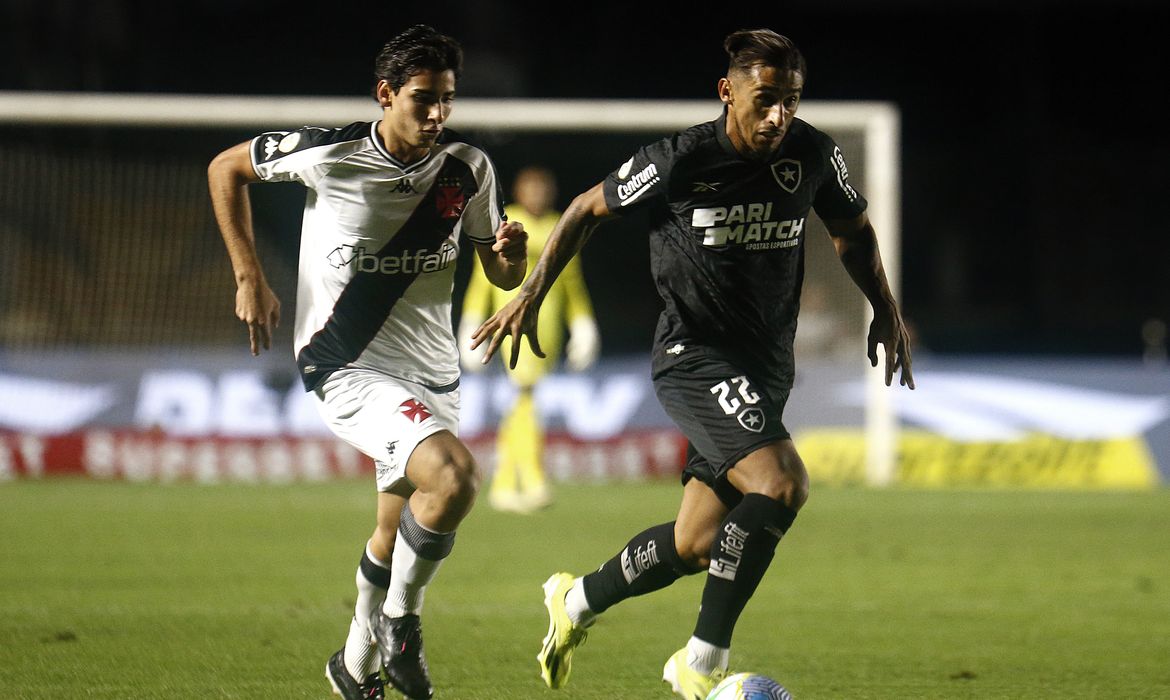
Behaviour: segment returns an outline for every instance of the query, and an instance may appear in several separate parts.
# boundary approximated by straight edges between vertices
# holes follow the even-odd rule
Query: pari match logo
[[[773,220],[773,203],[769,201],[705,208],[695,208],[692,213],[692,227],[701,230],[703,237],[703,245],[710,246],[740,245],[750,250],[759,250],[797,247],[807,220],[803,217],[784,220]]]

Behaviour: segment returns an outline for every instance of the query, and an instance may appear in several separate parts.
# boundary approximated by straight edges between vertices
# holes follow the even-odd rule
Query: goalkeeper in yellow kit
[[[553,285],[543,303],[537,329],[540,345],[547,358],[538,358],[528,347],[522,347],[515,369],[504,368],[518,390],[516,401],[501,422],[497,436],[497,462],[489,493],[489,502],[496,509],[527,513],[547,505],[551,496],[542,464],[544,438],[540,419],[534,405],[534,388],[541,378],[556,368],[563,342],[565,328],[569,331],[568,341],[564,344],[567,368],[576,371],[584,370],[596,360],[599,349],[599,335],[578,258],[574,257]],[[505,208],[508,221],[522,222],[528,235],[528,252],[531,270],[561,214],[553,209],[556,194],[556,183],[551,171],[531,165],[517,173],[513,189],[514,203]],[[458,336],[463,367],[467,371],[481,371],[482,346],[478,352],[469,349],[471,333],[486,319],[513,298],[514,294],[491,285],[477,260],[465,296]]]

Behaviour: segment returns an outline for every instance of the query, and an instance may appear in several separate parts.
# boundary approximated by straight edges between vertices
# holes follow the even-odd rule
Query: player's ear
[[[721,101],[725,104],[730,105],[732,102],[732,88],[730,80],[726,77],[723,77],[719,79],[717,86],[717,92]]]
[[[394,93],[389,83],[385,80],[379,80],[375,92],[377,98],[380,104],[384,109],[390,107],[393,99]]]

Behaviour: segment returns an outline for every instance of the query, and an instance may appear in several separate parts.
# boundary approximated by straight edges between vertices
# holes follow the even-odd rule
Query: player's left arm
[[[502,221],[496,231],[494,243],[476,243],[476,249],[484,274],[493,285],[506,290],[515,289],[524,279],[527,268],[527,232],[519,221]]]
[[[845,269],[871,305],[874,317],[869,330],[867,342],[867,353],[873,367],[878,365],[877,346],[881,343],[885,352],[885,383],[890,386],[895,371],[901,370],[900,384],[915,389],[911,366],[912,362],[908,331],[889,285],[881,258],[876,233],[866,213],[862,212],[851,219],[826,219],[824,222],[830,234],[836,251]]]

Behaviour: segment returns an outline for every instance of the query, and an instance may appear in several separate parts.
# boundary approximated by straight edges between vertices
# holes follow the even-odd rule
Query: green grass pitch
[[[733,669],[759,671],[781,680],[799,700],[824,698],[1170,698],[1170,490],[1142,493],[938,492],[816,489],[740,622],[732,654]],[[159,485],[52,480],[0,483],[0,698],[328,698],[323,663],[342,641],[352,609],[353,572],[372,523],[372,485],[364,480],[311,485]],[[651,596],[630,600],[609,612],[577,653],[569,688],[556,692],[543,688],[534,657],[547,625],[539,585],[556,569],[581,573],[599,565],[644,526],[672,519],[681,490],[673,482],[561,486],[554,506],[530,517],[495,513],[481,503],[462,528],[454,551],[427,595],[424,630],[438,699],[668,698],[660,666],[692,631],[703,576],[691,577]]]

